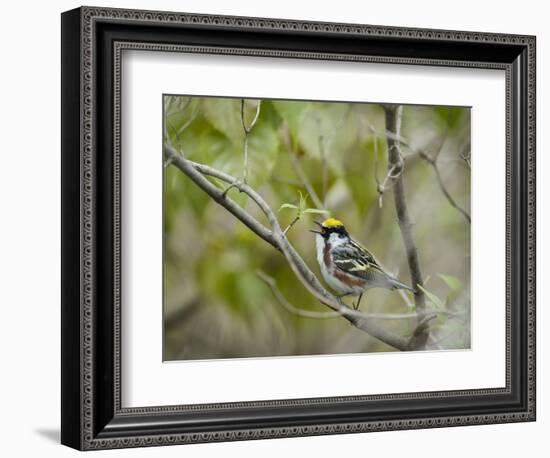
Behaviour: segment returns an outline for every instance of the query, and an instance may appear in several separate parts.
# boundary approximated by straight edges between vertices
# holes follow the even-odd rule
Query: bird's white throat
[[[316,234],[315,238],[316,242],[317,260],[321,268],[322,269],[324,265],[323,254],[324,256],[324,245],[325,247],[324,238],[320,234]]]

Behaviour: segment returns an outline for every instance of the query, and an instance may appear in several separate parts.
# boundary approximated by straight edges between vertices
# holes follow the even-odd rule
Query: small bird
[[[315,222],[321,230],[310,230],[316,234],[317,258],[321,272],[325,280],[338,294],[339,299],[345,296],[359,296],[353,308],[358,309],[363,293],[369,289],[379,287],[393,290],[402,289],[414,292],[414,290],[385,271],[373,254],[350,237],[342,222],[330,217],[321,223]]]

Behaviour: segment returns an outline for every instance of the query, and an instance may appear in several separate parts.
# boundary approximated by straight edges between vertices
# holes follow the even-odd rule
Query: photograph
[[[426,436],[434,449],[462,457],[474,454],[478,443],[491,439],[502,456],[522,455],[525,443],[538,444],[543,429],[538,412],[548,406],[537,400],[537,381],[549,371],[537,366],[537,351],[549,345],[537,340],[537,139],[538,109],[546,103],[537,91],[537,72],[545,67],[536,51],[550,35],[541,15],[532,15],[532,5],[499,14],[500,25],[494,21],[494,6],[456,9],[452,15],[398,0],[396,5],[302,8],[298,4],[219,2],[211,7],[191,0],[184,11],[166,3],[98,6],[66,5],[50,12],[40,3],[33,26],[41,37],[38,54],[18,45],[13,49],[36,67],[36,59],[61,63],[39,80],[36,92],[59,114],[37,124],[38,140],[61,146],[60,160],[51,159],[47,145],[37,149],[23,177],[21,163],[9,167],[11,194],[28,194],[28,205],[10,198],[18,213],[6,227],[26,236],[6,238],[27,284],[7,282],[16,304],[36,291],[37,316],[26,354],[42,354],[30,366],[24,350],[7,352],[27,365],[26,379],[60,368],[38,392],[47,404],[32,413],[36,441],[28,441],[28,427],[11,442],[50,455],[45,444],[64,444],[63,452],[156,447],[162,453],[178,453],[176,444],[223,455],[296,455],[296,448],[328,456],[366,441],[372,454],[426,454]],[[13,84],[15,143],[5,151],[17,153],[29,130],[20,88]],[[28,259],[20,251],[31,243],[60,252],[36,256],[43,286],[29,288]],[[43,206],[44,191],[53,183],[58,208]],[[55,243],[47,243],[35,221],[49,222]],[[55,313],[43,303],[50,287],[62,311]],[[11,396],[14,419],[22,416],[21,396]],[[37,327],[58,330],[58,339],[42,337]],[[56,359],[42,358],[50,345]],[[11,342],[26,341],[9,332]],[[23,305],[6,310],[30,311]]]
[[[261,99],[178,94],[162,94],[163,128],[158,167],[163,167],[163,361],[212,360],[242,358],[314,356],[409,351],[471,350],[471,309],[482,305],[470,302],[471,248],[471,166],[471,107],[394,104],[347,101]]]

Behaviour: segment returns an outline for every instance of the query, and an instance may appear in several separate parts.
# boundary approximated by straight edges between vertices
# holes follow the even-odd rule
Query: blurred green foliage
[[[327,311],[302,287],[281,255],[214,202],[174,166],[167,165],[164,172],[164,292],[165,360],[392,351],[393,349],[349,325],[343,318],[316,319],[293,316],[276,301],[267,285],[256,274],[258,268],[276,279],[278,286],[295,307],[316,311]],[[292,160],[297,160],[311,186],[331,215],[343,220],[352,236],[369,248],[401,281],[411,282],[390,188],[383,194],[380,208],[376,176],[381,182],[387,172],[387,149],[383,108],[376,104],[262,100],[259,116],[248,137],[248,183],[265,197],[277,214],[284,229],[301,210],[315,206]],[[417,153],[438,154],[438,166],[448,190],[463,209],[470,210],[470,168],[460,156],[470,149],[470,109],[460,107],[404,106],[401,135],[406,140],[404,182],[422,270],[427,279],[425,289],[429,305],[467,313],[462,321],[438,317],[431,326],[438,348],[470,348],[468,313],[470,308],[470,226],[442,195],[431,166]],[[164,126],[166,139],[189,159],[209,165],[239,178],[243,176],[244,121],[248,126],[255,115],[259,101],[230,98],[164,96]],[[299,220],[287,235],[314,272],[318,273],[313,235],[309,231],[314,219],[323,219],[324,215],[301,211]],[[371,289],[362,300],[362,310],[376,312],[406,312],[409,307],[398,293]],[[252,202],[233,188],[228,194],[260,221],[266,221]],[[404,335],[410,332],[410,322],[392,321],[383,324]],[[290,151],[285,141],[285,132],[290,134]]]

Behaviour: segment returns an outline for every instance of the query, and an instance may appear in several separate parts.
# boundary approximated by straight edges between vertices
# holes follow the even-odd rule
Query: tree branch
[[[338,317],[342,317],[341,311],[325,312],[317,312],[303,309],[292,305],[279,289],[274,278],[259,270],[255,272],[259,278],[266,283],[279,303],[289,312],[298,316],[312,318],[325,319]],[[364,312],[353,309],[348,309],[347,313],[361,319],[378,320],[384,320],[389,321],[393,320],[418,319],[419,314],[415,312],[401,313],[374,313]],[[439,315],[454,316],[456,312],[450,312],[443,310],[437,310],[427,310],[419,315],[424,319],[427,318],[431,319]]]
[[[377,185],[377,190],[379,197],[379,207],[382,208],[383,204],[383,196],[385,192],[392,188],[393,181],[399,177],[403,171],[403,166],[400,171],[394,175],[395,170],[398,166],[392,166],[388,171],[382,182],[381,183],[378,177],[378,163],[376,159],[375,161],[374,174]]]
[[[453,312],[426,309],[424,292],[418,287],[423,285],[416,246],[406,204],[403,177],[404,160],[399,147],[404,143],[400,136],[402,106],[384,106],[386,118],[386,139],[388,146],[388,173],[382,186],[386,190],[393,185],[396,212],[406,251],[412,283],[415,290],[415,312],[397,314],[369,313],[353,310],[332,294],[327,291],[288,240],[286,236],[287,230],[283,231],[274,212],[261,195],[246,183],[248,160],[247,148],[248,135],[258,119],[260,112],[260,104],[257,105],[255,116],[248,127],[244,119],[244,99],[241,106],[241,118],[245,136],[244,143],[244,169],[242,182],[223,172],[206,165],[193,162],[182,156],[169,144],[165,145],[165,166],[172,165],[178,168],[217,203],[231,213],[257,235],[283,254],[294,273],[306,289],[318,300],[333,311],[324,313],[300,309],[293,306],[278,289],[274,280],[264,274],[263,279],[268,285],[279,302],[291,313],[312,318],[325,318],[342,317],[362,331],[399,350],[409,350],[425,348],[429,337],[429,322],[439,315],[454,316]],[[233,187],[248,195],[266,217],[270,227],[266,226],[227,196],[227,191]],[[375,322],[377,320],[400,320],[403,319],[415,319],[416,325],[410,336],[404,337],[386,329]],[[287,128],[287,149],[300,179],[317,206],[322,209],[323,205],[302,168],[291,146]],[[220,180],[231,185],[224,192],[206,176]],[[434,167],[441,183],[441,178],[433,160]],[[298,162],[298,168],[294,161]]]
[[[164,151],[167,161],[177,167],[205,192],[216,202],[220,205],[225,208],[244,224],[261,238],[278,250],[280,250],[274,237],[272,232],[231,199],[221,190],[204,177],[203,174],[213,176],[218,178],[225,182],[229,182],[227,178],[230,177],[220,172],[214,174],[214,169],[194,163],[184,158],[175,151],[171,146],[165,145]],[[203,172],[199,171],[202,167]],[[205,173],[209,171],[213,173]]]
[[[259,278],[267,284],[277,301],[290,313],[302,317],[321,319],[326,319],[342,317],[341,313],[336,311],[322,312],[318,312],[300,309],[292,305],[281,292],[277,286],[275,280],[270,276],[261,271],[257,271],[256,273]]]
[[[471,154],[469,146],[469,142],[464,146],[463,146],[460,153],[460,157],[464,162],[466,166],[470,171],[471,167]]]
[[[390,105],[384,105],[386,125],[386,129],[396,136],[387,136],[388,154],[388,168],[395,171],[399,175],[395,180],[393,188],[394,200],[398,221],[406,251],[412,285],[415,290],[415,303],[417,311],[423,312],[426,308],[424,292],[418,287],[423,287],[423,280],[418,255],[406,202],[403,175],[400,173],[403,167],[403,160],[400,147],[400,134],[402,114],[402,106]],[[419,320],[419,330],[421,324],[424,331],[419,333],[411,344],[415,348],[419,349],[425,347],[429,334],[427,327],[423,325],[422,320]]]
[[[357,316],[352,309],[348,307],[327,291],[285,237],[274,213],[262,197],[254,190],[244,182],[240,182],[231,176],[208,166],[190,161],[181,156],[169,145],[165,145],[164,151],[167,159],[171,159],[171,163],[182,171],[217,203],[225,208],[255,233],[283,253],[294,273],[308,291],[322,303],[340,314],[357,328],[369,334],[387,344],[399,350],[410,350],[409,339],[398,335],[378,325],[370,320]],[[247,212],[239,206],[202,175],[207,175],[231,184],[242,192],[246,193],[258,206],[266,216],[272,229],[266,228]]]
[[[412,153],[405,158],[408,160],[415,157],[419,157],[429,163],[433,167],[441,192],[448,201],[458,212],[462,214],[467,221],[471,224],[471,218],[468,212],[458,205],[448,190],[443,180],[439,169],[438,162],[439,154],[444,143],[445,139],[443,138],[438,149],[432,158],[424,151],[413,147],[405,138],[386,129],[385,135],[387,140],[398,142]],[[390,173],[387,174],[383,184],[381,184],[378,178],[377,172],[375,169],[375,177],[377,184],[377,188],[379,195],[379,205],[381,205],[383,193],[388,189],[385,185]],[[460,157],[470,169],[470,155],[461,151]],[[369,128],[375,136],[381,136],[370,124]]]
[[[444,196],[450,204],[453,207],[460,213],[462,214],[467,221],[471,224],[471,217],[469,213],[458,205],[454,199],[451,195],[446,186],[441,175],[437,161],[437,155],[433,158],[429,156],[423,151],[419,151],[419,156],[431,165],[433,169],[437,179],[440,189]]]
[[[244,107],[245,109],[245,99],[241,99],[241,120],[244,134],[243,155],[244,164],[243,165],[243,181],[246,183],[248,175],[248,145],[249,135],[252,129],[256,123],[259,117],[261,105],[261,100],[258,101],[254,118],[248,126],[246,125],[245,120]],[[233,182],[230,187],[225,192],[227,195],[227,191],[232,187]]]

